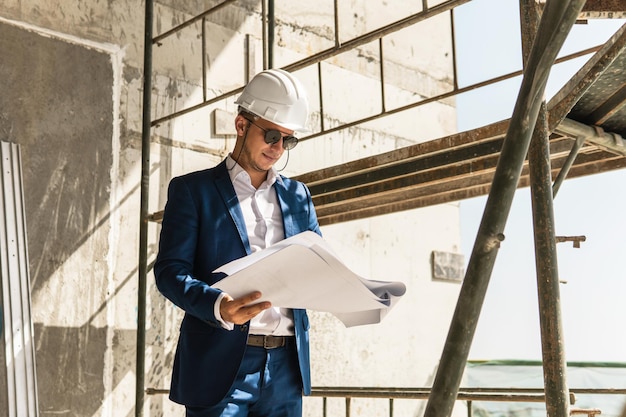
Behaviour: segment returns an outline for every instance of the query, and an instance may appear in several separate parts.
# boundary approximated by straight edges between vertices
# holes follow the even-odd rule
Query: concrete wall
[[[0,140],[22,144],[39,391],[40,416],[127,416],[134,415],[141,116],[144,3],[139,0],[54,2],[46,0],[7,0],[0,5]],[[407,284],[408,294],[381,324],[347,330],[332,316],[312,312],[313,385],[428,386],[439,358],[460,285],[432,280],[430,270],[431,250],[458,251],[458,207],[450,204],[323,228],[327,240],[350,266],[367,278],[401,280]],[[283,173],[293,175],[446,135],[455,130],[454,101],[419,107],[413,111],[299,144]],[[386,39],[387,108],[402,105],[451,88],[452,62],[448,15],[436,17]],[[218,163],[233,146],[233,135],[214,134],[213,111],[235,112],[234,97],[153,129],[150,211],[162,210],[170,177]],[[241,87],[245,79],[244,35],[251,34],[253,48],[248,56],[255,72],[262,67],[258,1],[247,0],[207,18],[208,98]],[[323,63],[325,124],[328,128],[380,111],[377,53],[376,42]],[[155,118],[200,102],[202,95],[199,23],[155,47],[152,113]],[[296,1],[277,5],[276,67],[333,46],[332,2]],[[146,338],[146,387],[166,388],[181,314],[156,292],[150,277]],[[350,1],[341,3],[341,39],[346,40],[420,10],[410,1],[405,5]],[[159,34],[215,3],[163,0],[156,3],[154,31]],[[150,416],[183,416],[183,410],[162,396],[148,396],[143,413]],[[313,106],[310,128],[317,131],[320,123],[318,84],[314,68],[298,72],[311,93]],[[155,259],[158,226],[151,224],[149,258]],[[307,416],[317,412],[321,399],[306,399]],[[378,405],[364,402],[356,415],[371,415]],[[419,414],[422,405],[407,404],[407,413]]]

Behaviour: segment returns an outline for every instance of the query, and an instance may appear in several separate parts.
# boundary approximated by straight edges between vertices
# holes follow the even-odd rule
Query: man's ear
[[[249,124],[247,120],[241,115],[237,115],[235,122],[236,131],[237,135],[244,135],[247,128],[248,128]]]

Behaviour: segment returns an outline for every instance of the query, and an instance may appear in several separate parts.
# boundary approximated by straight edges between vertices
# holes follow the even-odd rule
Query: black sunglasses
[[[283,133],[277,130],[273,129],[266,129],[260,126],[250,119],[246,118],[249,122],[261,130],[265,133],[264,137],[265,143],[272,145],[283,139],[283,148],[286,150],[290,150],[294,148],[298,143],[298,138],[292,135],[287,135],[283,136]]]

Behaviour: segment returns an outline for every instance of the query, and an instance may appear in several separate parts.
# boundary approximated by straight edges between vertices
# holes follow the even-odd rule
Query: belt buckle
[[[271,336],[263,336],[263,348],[266,349],[270,349],[273,347],[268,344],[269,341]]]

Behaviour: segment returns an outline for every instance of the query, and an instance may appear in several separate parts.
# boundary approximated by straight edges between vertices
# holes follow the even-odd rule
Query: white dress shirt
[[[245,222],[249,241],[252,252],[260,251],[284,239],[283,219],[276,193],[272,186],[277,181],[282,181],[276,170],[272,167],[268,172],[267,178],[257,190],[251,183],[251,179],[248,173],[229,155],[226,161],[227,167],[234,167],[228,171],[238,198]],[[249,334],[266,335],[294,335],[293,313],[290,309],[272,307],[265,310],[251,320]],[[214,310],[216,318],[221,322],[223,327],[230,330],[234,328],[233,323],[225,322],[219,312],[219,306],[224,294],[217,299]]]

